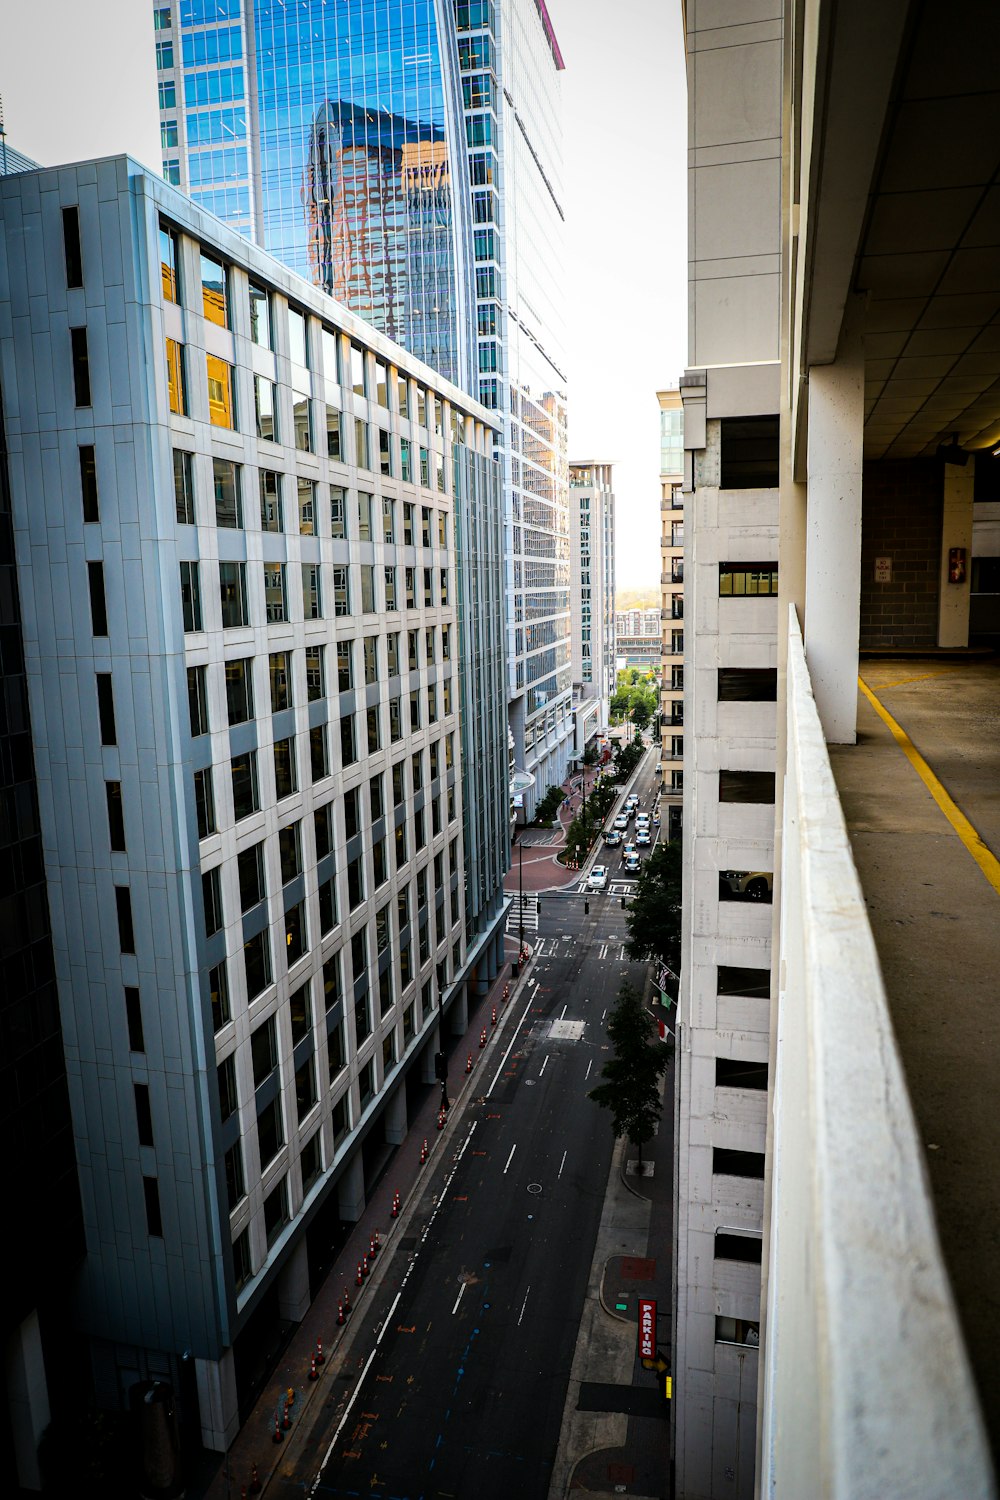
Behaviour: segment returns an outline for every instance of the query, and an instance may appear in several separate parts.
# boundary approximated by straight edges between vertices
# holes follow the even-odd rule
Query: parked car
[[[629,821],[628,815],[624,812],[619,814],[615,817],[614,824],[614,829],[623,831],[628,829]]]
[[[651,846],[651,834],[648,827],[641,827],[637,829],[635,839],[637,846]]]
[[[588,889],[595,891],[605,890],[608,883],[608,870],[606,866],[600,865],[594,865],[590,871],[587,880]]]
[[[622,832],[615,827],[604,831],[604,844],[608,847],[616,847],[620,845],[622,841]]]
[[[640,867],[640,858],[637,850],[633,848],[630,852],[626,854],[624,861],[625,870],[630,873],[635,873],[639,871]]]
[[[743,896],[753,900],[770,899],[772,891],[772,872],[734,871],[720,871],[720,885],[726,888],[732,895]]]

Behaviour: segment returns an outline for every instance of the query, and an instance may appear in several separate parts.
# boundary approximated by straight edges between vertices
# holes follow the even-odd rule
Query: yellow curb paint
[[[1000,895],[1000,862],[984,842],[974,827],[961,811],[916,748],[906,733],[860,676],[859,687],[875,711],[886,725],[943,813],[994,890]]]
[[[886,689],[921,681],[941,675],[947,675],[957,669],[953,668],[942,668],[918,675],[878,684],[880,690]]]

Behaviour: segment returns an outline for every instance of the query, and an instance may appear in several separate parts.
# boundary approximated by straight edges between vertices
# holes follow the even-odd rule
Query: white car
[[[625,804],[626,810],[637,808],[639,805],[640,799],[638,794],[633,793],[628,796]]]
[[[640,858],[637,850],[632,849],[626,854],[624,862],[625,870],[630,873],[638,872],[640,868]]]
[[[648,828],[650,824],[650,815],[647,813],[637,813],[636,818],[636,829]]]
[[[615,818],[614,823],[614,828],[622,831],[627,830],[629,822],[627,814],[623,812],[618,814]]]
[[[637,846],[651,846],[651,835],[648,827],[639,827],[636,832],[636,842]]]
[[[590,870],[587,880],[588,889],[595,891],[605,890],[608,883],[608,870],[606,866],[600,865],[596,865]]]

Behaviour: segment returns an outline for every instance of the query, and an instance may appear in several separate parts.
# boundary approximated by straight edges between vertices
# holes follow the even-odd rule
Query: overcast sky
[[[657,586],[659,577],[658,389],[675,384],[684,367],[686,344],[686,108],[680,0],[546,0],[566,64],[562,77],[565,127],[565,205],[568,243],[570,456],[614,461],[618,502],[617,579],[620,587]],[[151,0],[24,0],[4,8],[0,79],[8,143],[46,165],[126,152],[159,171],[159,146]]]

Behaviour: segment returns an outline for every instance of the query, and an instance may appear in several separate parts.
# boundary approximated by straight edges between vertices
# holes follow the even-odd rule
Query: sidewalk
[[[633,1148],[620,1138],[615,1147],[570,1380],[548,1500],[563,1500],[577,1490],[601,1500],[625,1493],[636,1500],[669,1500],[670,1409],[662,1394],[662,1375],[643,1367],[638,1357],[638,1299],[654,1299],[657,1304],[657,1352],[669,1361],[671,1338],[672,1254],[673,1097],[674,1062],[665,1075],[662,1119],[655,1139],[644,1146],[644,1162],[653,1174],[639,1176]]]
[[[581,870],[571,870],[559,862],[557,856],[565,848],[568,829],[581,810],[583,799],[580,773],[575,773],[561,785],[567,797],[559,806],[556,820],[551,831],[529,826],[520,827],[512,853],[512,864],[504,883],[506,892],[516,895],[522,888],[525,893],[535,894],[547,891],[559,891],[575,885],[580,879]],[[600,767],[586,767],[582,774],[586,779],[586,796],[590,799]],[[624,785],[617,787],[617,794],[623,793],[626,789]],[[586,868],[587,856],[581,859],[581,867]]]
[[[277,1471],[294,1478],[290,1449],[301,1423],[314,1422],[324,1402],[336,1398],[345,1362],[338,1353],[370,1288],[377,1286],[396,1239],[418,1201],[426,1176],[436,1164],[438,1141],[450,1142],[451,1132],[438,1133],[437,1125],[440,1091],[435,1084],[410,1123],[407,1136],[366,1203],[361,1216],[283,1352],[265,1388],[214,1475],[208,1480],[195,1478],[188,1486],[187,1495],[205,1500],[236,1500],[243,1493],[255,1495],[254,1476],[263,1490]],[[450,1115],[471,1086],[478,1087],[486,1055],[491,1054],[506,1014],[524,985],[531,959],[522,969],[520,980],[510,983],[511,961],[517,954],[517,940],[508,936],[505,942],[506,964],[486,995],[476,1004],[470,999],[469,1026],[460,1040],[443,1033],[441,1045],[448,1051]],[[382,1245],[361,1288],[356,1285],[357,1268],[378,1230]],[[338,1326],[338,1304],[347,1290],[352,1308],[345,1326]],[[295,1393],[289,1412],[291,1428],[281,1430],[287,1391]],[[317,1379],[310,1379],[311,1363],[321,1341],[323,1360],[316,1366]],[[391,1210],[395,1190],[401,1194],[401,1213],[394,1221]],[[428,1162],[419,1161],[424,1138],[428,1146]],[[468,1055],[474,1060],[472,1074],[464,1073]],[[495,1031],[490,1020],[494,1006],[499,1019]],[[479,1045],[483,1028],[487,1034],[486,1052]],[[276,1418],[283,1441],[274,1443]]]

